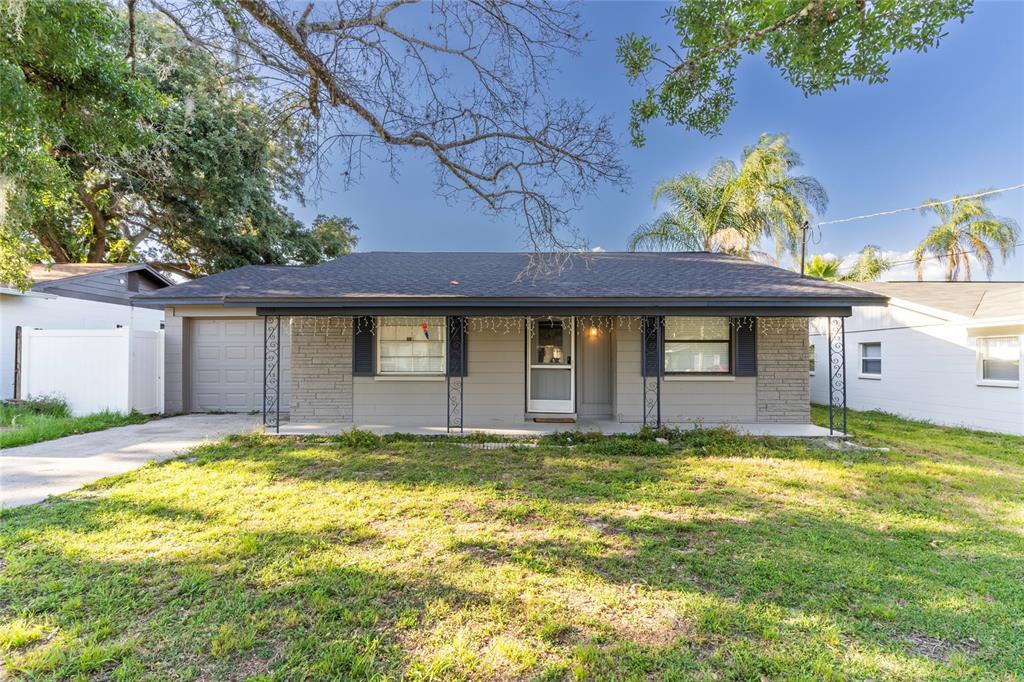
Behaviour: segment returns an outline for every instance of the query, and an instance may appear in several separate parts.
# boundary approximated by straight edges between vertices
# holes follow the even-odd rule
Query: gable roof
[[[870,291],[949,313],[956,316],[978,319],[1024,316],[1024,282],[984,282],[895,281],[891,282],[858,282],[854,286]]]
[[[338,306],[459,304],[463,306],[549,304],[568,301],[633,308],[657,302],[755,302],[764,304],[883,305],[886,297],[839,284],[799,276],[795,272],[723,254],[702,252],[672,253],[599,252],[566,256],[558,268],[531,268],[532,254],[500,252],[358,252],[313,266],[246,266],[136,297],[140,300],[180,303],[213,303],[266,306]]]
[[[34,283],[33,290],[44,291],[56,283],[62,283],[72,279],[82,278],[99,274],[105,275],[141,271],[150,277],[162,287],[173,286],[172,282],[146,263],[69,263],[52,265],[36,264],[31,266],[29,274]]]

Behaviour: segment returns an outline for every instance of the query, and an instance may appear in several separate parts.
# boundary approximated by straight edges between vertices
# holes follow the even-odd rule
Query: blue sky
[[[648,128],[648,144],[638,151],[627,144],[627,111],[636,91],[630,87],[614,57],[615,37],[626,32],[649,33],[665,44],[672,35],[661,19],[666,5],[657,3],[588,2],[581,10],[591,37],[578,60],[566,58],[552,87],[563,95],[592,102],[595,112],[612,116],[633,181],[624,191],[608,187],[589,199],[573,219],[593,246],[621,251],[631,230],[657,213],[650,200],[651,189],[658,180],[691,170],[703,172],[720,155],[734,158],[762,132],[785,132],[804,160],[804,172],[818,178],[829,191],[830,205],[822,221],[915,205],[930,197],[941,198],[1024,183],[1024,2],[980,1],[964,24],[950,24],[949,34],[938,49],[924,54],[900,54],[893,59],[889,83],[872,86],[857,84],[807,99],[758,57],[746,58],[737,78],[737,105],[720,135],[712,138],[655,123]],[[348,190],[328,190],[294,211],[308,221],[318,213],[349,215],[360,227],[359,250],[518,250],[524,246],[516,225],[480,214],[466,201],[451,204],[434,194],[433,169],[421,158],[412,152],[402,157],[395,178],[386,165],[365,164],[363,177]],[[872,242],[902,258],[921,240],[931,222],[915,213],[822,227],[820,244],[810,246],[811,252],[845,256]],[[1012,217],[1024,228],[1024,189],[995,196],[990,204],[995,213]],[[1009,262],[997,265],[994,279],[1024,279],[1024,246]],[[341,187],[340,167],[330,170],[323,185]],[[892,279],[912,277],[909,265],[891,272]]]

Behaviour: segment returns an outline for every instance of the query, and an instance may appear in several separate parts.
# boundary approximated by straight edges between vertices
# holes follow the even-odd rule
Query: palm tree
[[[691,173],[658,183],[653,194],[655,206],[662,199],[668,199],[672,207],[650,223],[640,226],[629,239],[629,249],[720,251],[748,257],[755,253],[755,246],[762,237],[775,240],[777,258],[785,250],[795,252],[802,224],[811,217],[812,210],[823,210],[828,200],[824,189],[814,178],[790,175],[791,170],[800,165],[800,157],[789,147],[785,136],[763,134],[756,145],[746,148],[739,168],[726,158],[718,160],[704,177]]]
[[[848,272],[838,278],[844,281],[872,281],[877,280],[888,270],[893,266],[893,261],[883,256],[879,247],[875,245],[866,245],[861,251]]]
[[[914,252],[918,281],[923,280],[925,259],[930,255],[945,260],[945,281],[972,280],[970,257],[972,253],[984,267],[987,277],[991,277],[994,264],[991,246],[996,247],[1004,261],[1012,254],[1020,236],[1020,229],[1012,218],[995,216],[986,205],[986,197],[969,198],[955,195],[951,203],[941,203],[937,200],[928,200],[921,210],[922,216],[934,212],[941,222],[933,227]]]
[[[839,259],[833,258],[827,258],[820,255],[814,255],[807,263],[805,267],[805,274],[819,279],[834,281],[839,279],[839,271],[840,263]]]
[[[662,250],[725,252],[745,256],[749,255],[751,242],[756,240],[760,225],[744,205],[739,193],[737,169],[731,161],[720,159],[711,168],[705,177],[690,173],[659,183],[652,194],[655,205],[662,199],[668,199],[671,209],[662,213],[653,222],[640,226],[631,236],[627,247],[633,251],[645,249]]]
[[[803,164],[799,154],[789,147],[787,136],[763,133],[756,144],[744,149],[739,181],[746,201],[752,210],[756,211],[761,222],[761,236],[774,240],[777,259],[786,251],[795,255],[803,224],[811,220],[814,212],[822,213],[828,205],[827,192],[818,180],[810,176],[795,176],[790,173]]]
[[[892,267],[893,262],[881,255],[881,249],[875,245],[866,245],[859,253],[857,258],[845,273],[841,273],[842,265],[842,260],[838,258],[814,255],[805,266],[805,275],[831,281],[869,281],[876,280],[886,271]]]

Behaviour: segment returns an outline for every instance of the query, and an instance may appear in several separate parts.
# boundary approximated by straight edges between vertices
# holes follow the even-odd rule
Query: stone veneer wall
[[[292,360],[290,415],[291,422],[336,423],[350,423],[353,417],[352,342],[351,320],[343,318],[296,318],[291,329],[291,356]]]
[[[810,423],[808,339],[808,323],[806,318],[768,319],[758,326],[757,343],[757,362],[758,370],[756,395],[757,407],[757,421],[763,423]]]

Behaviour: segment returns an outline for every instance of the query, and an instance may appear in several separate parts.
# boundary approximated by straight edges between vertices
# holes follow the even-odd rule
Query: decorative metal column
[[[276,433],[280,433],[280,409],[281,357],[280,330],[281,316],[264,316],[264,323],[263,410],[263,426],[274,428]]]
[[[460,434],[464,432],[464,386],[466,371],[466,335],[467,317],[449,317],[447,321],[447,334],[448,342],[446,371],[447,393],[447,432],[451,433],[456,428]]]
[[[828,322],[829,392],[829,429],[830,435],[835,434],[837,418],[837,410],[842,409],[842,433],[847,433],[846,377],[845,356],[845,319],[841,317],[837,318],[829,317]]]
[[[643,425],[661,427],[661,412],[662,338],[663,330],[662,317],[646,317],[641,320],[642,352],[641,361],[643,388]]]

